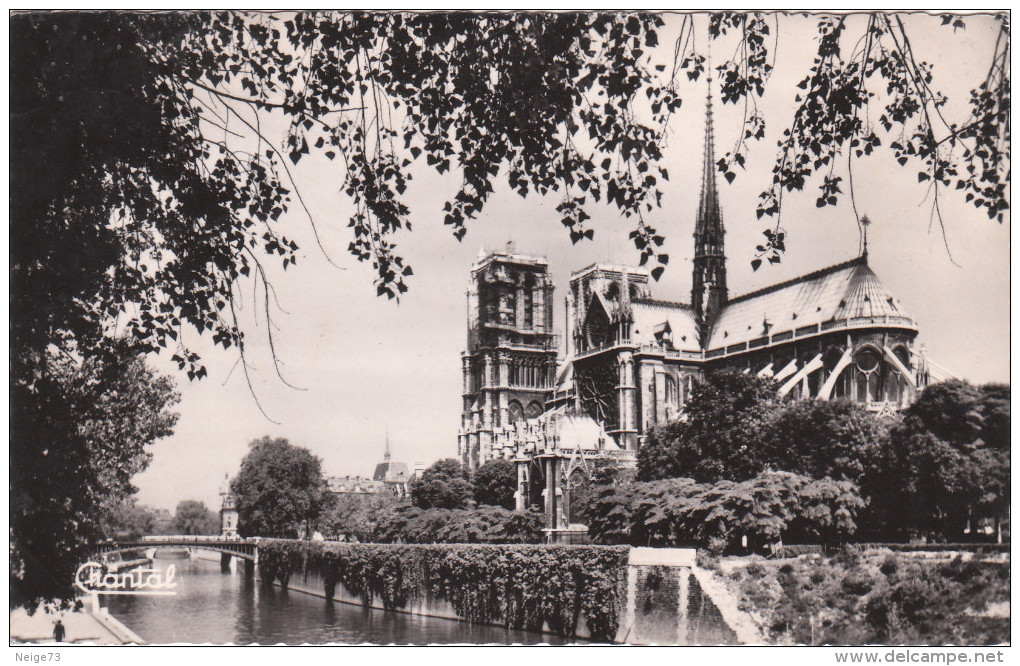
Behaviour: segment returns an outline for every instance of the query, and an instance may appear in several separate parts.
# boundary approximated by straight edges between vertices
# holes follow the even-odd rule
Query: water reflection
[[[103,601],[113,615],[149,643],[275,644],[332,643],[417,644],[495,643],[500,644],[564,643],[568,640],[555,636],[377,610],[337,602],[329,603],[318,597],[267,586],[236,573],[221,573],[218,561],[156,560],[155,567],[162,568],[172,563],[177,567],[178,595],[171,597],[104,596]]]

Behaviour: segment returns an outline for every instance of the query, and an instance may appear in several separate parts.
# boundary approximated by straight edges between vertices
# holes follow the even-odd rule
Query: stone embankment
[[[590,619],[579,613],[574,624],[562,625],[558,632],[551,629],[548,622],[542,622],[541,630],[585,640],[631,644],[706,645],[762,643],[761,636],[751,618],[739,609],[736,599],[713,573],[696,567],[696,551],[692,549],[630,548],[613,575],[620,583],[600,589],[597,607],[613,609],[615,633],[598,636],[589,630]],[[322,568],[312,563],[323,556],[317,549],[342,548],[353,565],[364,568],[363,555],[355,555],[359,545],[308,546],[307,556],[301,557],[297,554],[298,543],[278,542],[273,548],[288,550],[291,563],[283,583],[288,589],[336,601],[398,612],[503,626],[502,613],[498,612],[479,617],[464,617],[463,599],[459,606],[422,587],[402,602],[386,604],[376,591],[367,597],[352,593],[342,583],[327,584]],[[509,554],[514,547],[489,546],[484,548],[494,572],[500,558]],[[575,594],[587,594],[568,587],[562,591],[564,609],[572,605]],[[280,584],[279,572],[267,575],[260,565],[260,576]],[[365,544],[365,550],[386,548]],[[387,575],[401,577],[397,571]],[[517,603],[529,603],[522,597]],[[578,546],[579,549],[600,547]],[[366,572],[369,578],[379,578]]]

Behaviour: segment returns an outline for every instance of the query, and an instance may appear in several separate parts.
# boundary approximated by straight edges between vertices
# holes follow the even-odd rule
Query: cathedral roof
[[[913,325],[912,320],[867,264],[866,255],[809,274],[731,299],[715,320],[706,349],[710,350],[751,340],[761,337],[830,321],[861,317],[898,317]]]
[[[373,474],[373,480],[378,481],[397,482],[401,482],[410,480],[410,476],[409,469],[406,463],[387,461],[378,463]]]
[[[640,344],[657,346],[660,342],[659,338],[667,327],[671,335],[673,349],[694,351],[698,349],[699,337],[696,315],[690,305],[675,302],[647,299],[633,300],[631,307],[633,319],[632,340]]]

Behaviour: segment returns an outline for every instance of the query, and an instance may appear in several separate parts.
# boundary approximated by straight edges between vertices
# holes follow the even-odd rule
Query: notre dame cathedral
[[[567,328],[563,357],[558,357],[559,339],[554,330],[553,287],[546,260],[518,255],[511,250],[481,255],[472,270],[468,299],[468,342],[463,356],[463,412],[458,444],[460,460],[470,470],[497,456],[516,462],[518,471],[517,508],[542,507],[554,541],[572,532],[571,489],[587,482],[591,461],[610,459],[633,465],[646,432],[658,423],[681,418],[693,382],[709,371],[726,368],[776,379],[782,394],[805,399],[851,399],[878,413],[891,413],[908,405],[929,380],[926,358],[913,347],[919,328],[868,266],[867,252],[851,260],[740,296],[730,296],[726,283],[725,230],[716,187],[711,107],[708,103],[701,189],[694,227],[693,285],[689,304],[654,298],[649,273],[640,268],[594,264],[573,273],[566,296]]]

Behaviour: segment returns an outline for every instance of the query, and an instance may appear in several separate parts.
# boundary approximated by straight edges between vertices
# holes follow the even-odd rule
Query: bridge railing
[[[143,543],[160,544],[178,544],[201,543],[233,543],[243,545],[254,545],[258,543],[259,537],[247,538],[243,538],[235,536],[217,535],[151,535],[141,537],[138,541]]]

